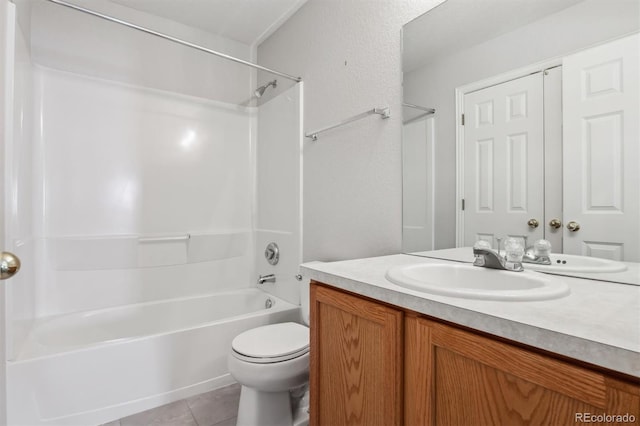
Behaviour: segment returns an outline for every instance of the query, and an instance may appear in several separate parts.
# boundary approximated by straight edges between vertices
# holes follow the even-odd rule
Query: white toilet
[[[231,374],[242,386],[237,421],[237,426],[292,426],[300,426],[308,422],[305,405],[295,410],[307,387],[309,372],[309,328],[303,325],[289,322],[264,326],[245,331],[234,338],[228,358],[228,367]]]

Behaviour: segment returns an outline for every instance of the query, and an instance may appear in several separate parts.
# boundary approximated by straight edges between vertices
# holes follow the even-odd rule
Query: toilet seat
[[[244,332],[235,337],[232,343],[232,352],[234,357],[243,361],[253,363],[275,363],[290,360],[309,353],[309,329],[302,325],[291,322],[258,327]]]

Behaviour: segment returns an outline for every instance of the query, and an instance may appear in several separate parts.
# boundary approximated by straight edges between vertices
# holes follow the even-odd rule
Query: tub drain
[[[268,298],[265,302],[265,308],[268,309],[272,307],[274,303],[274,301],[272,299]]]

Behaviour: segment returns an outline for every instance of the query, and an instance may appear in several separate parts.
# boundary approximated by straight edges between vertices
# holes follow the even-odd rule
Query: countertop
[[[385,273],[390,267],[423,263],[450,263],[444,260],[426,258],[403,254],[333,262],[311,262],[300,265],[304,277],[377,300],[517,342],[640,378],[640,286],[568,277],[560,277],[570,288],[571,294],[558,299],[539,301],[486,301],[436,295],[415,291],[398,286],[385,279]]]

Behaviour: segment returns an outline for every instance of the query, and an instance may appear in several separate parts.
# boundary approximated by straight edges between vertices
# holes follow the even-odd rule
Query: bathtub
[[[203,296],[184,298],[63,315],[44,319],[35,323],[17,359],[8,363],[7,371],[8,393],[8,419],[10,425],[94,425],[114,420],[138,412],[226,385],[235,382],[227,372],[226,359],[232,339],[242,331],[265,324],[299,320],[299,307],[256,289],[245,289]]]

